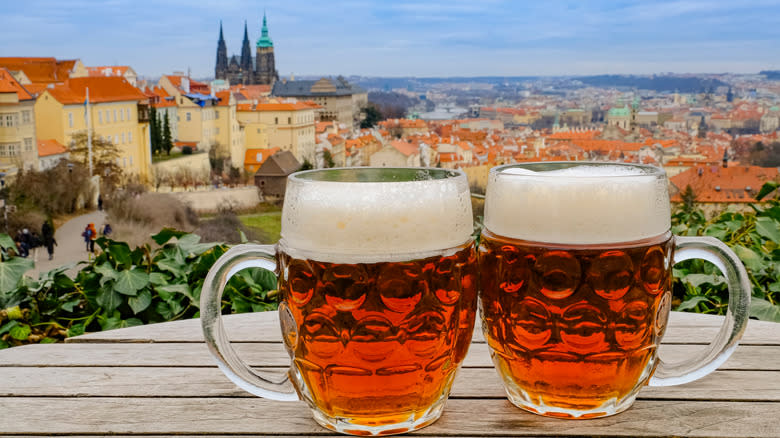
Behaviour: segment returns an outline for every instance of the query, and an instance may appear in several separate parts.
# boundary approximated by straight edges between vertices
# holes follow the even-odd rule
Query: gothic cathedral
[[[228,80],[231,85],[241,84],[246,85],[273,85],[278,78],[278,73],[275,68],[274,49],[272,40],[269,36],[266,18],[264,13],[261,36],[256,42],[256,58],[252,57],[246,22],[245,23],[244,36],[240,58],[235,54],[228,60],[226,44],[223,35],[222,25],[220,21],[220,28],[215,71],[215,78]]]

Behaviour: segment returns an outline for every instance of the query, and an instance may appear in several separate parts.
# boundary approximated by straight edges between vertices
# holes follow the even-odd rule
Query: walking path
[[[37,260],[35,264],[35,268],[26,273],[27,276],[37,279],[39,274],[70,263],[74,263],[87,260],[88,256],[83,238],[81,234],[85,228],[90,223],[94,223],[98,233],[106,220],[106,215],[104,211],[95,211],[74,218],[59,227],[55,232],[55,238],[58,244],[54,249],[54,255],[53,260],[48,260],[48,255],[45,247],[41,247],[37,248]],[[70,274],[75,274],[78,270],[78,268],[69,271]]]

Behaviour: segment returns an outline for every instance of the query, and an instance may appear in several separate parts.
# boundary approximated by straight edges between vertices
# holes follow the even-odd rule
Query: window
[[[126,117],[127,121],[132,121],[131,116],[130,108],[126,108]]]
[[[278,124],[278,117],[276,117],[275,120],[275,124]]]
[[[125,167],[126,169],[127,165],[127,158],[123,158],[123,163],[122,167]]]
[[[259,128],[257,128],[257,133],[260,134],[261,133],[261,129]]]
[[[217,111],[219,110],[215,111],[215,119],[219,119],[219,111]]]
[[[124,113],[122,109],[120,107],[119,113],[120,121],[124,121]]]
[[[114,135],[114,139],[113,142],[116,146],[117,145],[119,144],[118,139],[119,141],[119,137],[118,135]]]
[[[133,165],[133,158],[131,155],[129,158],[129,163],[132,168]]]
[[[220,129],[221,128],[217,127],[215,129],[215,134],[219,135],[218,134],[220,133]]]
[[[22,122],[23,124],[27,124],[31,123],[31,112],[29,111],[22,111]]]
[[[8,155],[11,156],[15,156],[17,155],[16,146],[15,144],[9,144],[8,147]]]
[[[24,139],[25,151],[27,152],[31,152],[32,150],[32,138],[26,138]]]
[[[13,125],[13,115],[11,114],[5,114],[5,116],[0,115],[0,126],[2,126],[3,119],[5,122],[5,126],[8,127],[12,127]]]
[[[98,121],[101,125],[103,122],[102,112],[98,111]]]
[[[69,128],[73,128],[74,124],[73,119],[73,114],[74,113],[70,112],[68,114],[68,122]],[[7,126],[11,126],[9,125],[7,124]]]
[[[291,124],[292,124],[291,117],[288,117],[288,125]]]
[[[115,108],[113,111],[113,122],[116,122],[117,120],[117,112]]]
[[[129,131],[128,134],[128,143],[132,143],[132,131]]]
[[[191,121],[191,114],[192,113],[188,112],[186,114],[186,121]]]
[[[110,121],[110,117],[109,110],[105,110],[105,119],[106,123],[109,123]]]
[[[121,135],[121,141],[124,145],[125,141],[125,135],[124,131]]]

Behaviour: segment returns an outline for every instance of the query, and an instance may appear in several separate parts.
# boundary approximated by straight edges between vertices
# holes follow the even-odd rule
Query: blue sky
[[[141,75],[152,76],[190,68],[194,77],[213,76],[219,23],[222,19],[229,54],[240,52],[244,20],[248,21],[252,48],[260,33],[263,10],[267,12],[271,37],[275,43],[276,63],[280,75],[341,74],[401,76],[554,75],[616,73],[756,72],[762,69],[780,69],[780,0],[741,1],[737,0],[573,1],[453,0],[409,1],[333,0],[329,1],[179,0],[5,0],[0,18],[0,56],[50,56],[81,59],[87,65],[130,65]]]

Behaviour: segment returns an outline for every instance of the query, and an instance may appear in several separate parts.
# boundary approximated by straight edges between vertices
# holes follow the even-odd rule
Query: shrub
[[[167,227],[190,231],[198,225],[198,217],[192,209],[177,198],[169,194],[157,193],[135,193],[131,191],[123,191],[115,195],[108,206],[108,217],[115,234],[113,238],[125,241],[132,246],[138,246],[150,242],[150,236],[160,229]]]
[[[199,300],[204,278],[213,264],[228,248],[222,243],[201,243],[199,236],[170,229],[164,229],[152,237],[155,243],[162,246],[153,251],[148,244],[133,249],[124,242],[101,238],[96,241],[102,251],[95,259],[84,266],[72,280],[65,274],[67,266],[44,273],[36,281],[22,275],[32,267],[32,261],[12,256],[5,250],[14,244],[7,235],[0,234],[4,268],[0,272],[0,349],[33,342],[48,343],[89,332],[199,316]],[[223,313],[237,313],[275,309],[278,304],[275,277],[271,272],[250,268],[240,272],[229,281],[223,296],[222,307]]]
[[[191,146],[183,146],[182,149],[182,154],[185,155],[192,155],[193,151],[193,150]]]

